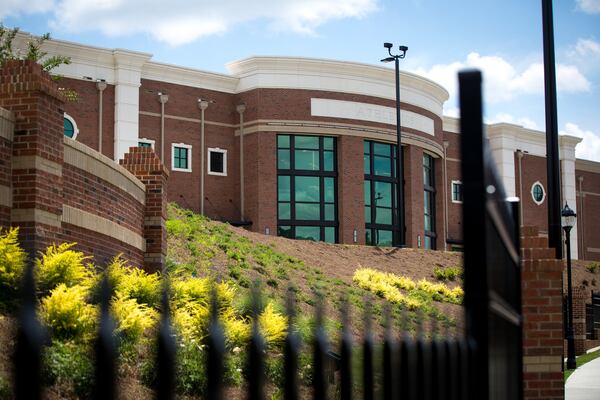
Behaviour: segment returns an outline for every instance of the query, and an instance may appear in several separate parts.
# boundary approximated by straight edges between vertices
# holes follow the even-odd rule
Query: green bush
[[[17,297],[26,261],[26,254],[21,248],[18,243],[18,228],[13,228],[0,233],[0,303],[12,307],[6,303],[9,303],[14,306],[14,302]]]
[[[441,281],[454,281],[458,278],[463,278],[463,272],[462,268],[458,267],[449,267],[445,268],[435,267],[433,271],[436,278]]]
[[[59,245],[52,245],[47,248],[45,253],[41,253],[41,258],[37,260],[36,267],[36,279],[39,291],[42,296],[46,295],[60,284],[64,284],[68,287],[80,284],[90,285],[93,276],[92,269],[83,264],[91,258],[78,251],[72,250],[76,243],[64,243]]]
[[[586,266],[586,268],[587,270],[592,273],[595,273],[600,270],[600,262],[593,262]]]
[[[79,285],[68,287],[62,282],[56,288],[51,291],[50,295],[42,299],[40,313],[42,321],[49,327],[54,337],[65,339],[72,339],[78,341],[86,341],[94,335],[98,311],[96,307],[85,302],[89,290],[85,287]]]
[[[70,342],[65,342],[55,341],[52,345],[45,350],[43,360],[43,375],[47,385],[56,385],[60,388],[64,387],[71,388],[76,395],[80,398],[87,398],[90,396],[93,383],[93,378],[94,374],[93,365],[88,353],[90,347]],[[71,397],[66,392],[63,397]]]
[[[197,341],[193,340],[181,340],[177,350],[176,373],[176,385],[178,393],[188,395],[198,395],[203,396],[206,391],[207,380],[206,365],[206,353],[201,345]]]

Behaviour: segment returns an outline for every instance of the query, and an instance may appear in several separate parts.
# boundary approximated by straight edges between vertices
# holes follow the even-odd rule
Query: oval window
[[[73,138],[74,132],[75,132],[74,127],[72,122],[66,118],[64,118],[64,135],[70,138]]]
[[[543,185],[539,182],[535,182],[532,186],[531,191],[532,197],[534,202],[539,205],[542,204],[545,199],[545,191]]]

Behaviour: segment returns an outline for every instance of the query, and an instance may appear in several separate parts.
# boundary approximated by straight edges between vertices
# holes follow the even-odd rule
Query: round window
[[[64,135],[70,138],[73,138],[75,130],[73,124],[69,119],[65,118],[64,119]]]
[[[540,182],[536,182],[532,185],[531,192],[533,200],[537,205],[542,204],[545,199],[545,191],[543,186]]]

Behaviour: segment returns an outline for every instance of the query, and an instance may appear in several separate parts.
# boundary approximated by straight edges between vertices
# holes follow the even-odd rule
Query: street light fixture
[[[565,233],[565,237],[567,264],[568,288],[568,295],[567,299],[568,303],[567,338],[567,369],[576,369],[576,362],[573,325],[573,307],[571,269],[571,255],[570,232],[576,221],[576,213],[565,202],[565,206],[561,212],[561,221],[562,227]]]
[[[386,42],[384,46],[388,51],[389,57],[382,59],[381,62],[395,62],[395,74],[396,96],[396,125],[397,145],[396,168],[396,174],[397,206],[398,216],[397,220],[398,228],[398,241],[397,245],[402,248],[405,244],[404,219],[404,208],[403,185],[404,177],[402,165],[403,165],[403,159],[401,147],[401,122],[400,105],[399,60],[405,58],[408,47],[403,45],[399,46],[400,54],[392,54],[391,50],[394,44]]]

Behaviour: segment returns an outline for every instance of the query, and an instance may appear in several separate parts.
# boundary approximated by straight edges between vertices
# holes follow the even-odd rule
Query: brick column
[[[575,354],[578,356],[584,354],[586,350],[585,345],[586,335],[585,304],[587,299],[586,294],[584,289],[580,287],[573,287],[573,325],[575,350]]]
[[[363,159],[363,139],[358,137],[348,136],[342,136],[338,138],[337,152],[338,172],[338,219],[340,224],[339,231],[339,243],[354,244],[354,232],[355,228],[357,232],[357,244],[365,244],[364,189],[364,167],[363,163],[357,161]]]
[[[419,147],[411,145],[403,147],[404,155],[404,178],[405,182],[404,193],[405,208],[406,244],[407,247],[417,248],[419,242],[418,238],[420,235],[420,244],[422,248],[424,244],[424,207],[423,192],[424,188],[423,183],[423,150]]]
[[[53,242],[58,242],[61,229],[61,221],[63,196],[62,185],[63,147],[63,96],[49,74],[43,71],[40,65],[32,61],[8,61],[0,71],[0,106],[14,113],[15,123],[14,141],[12,147],[12,201],[11,224],[20,227],[20,241],[26,251],[32,256]]]
[[[563,363],[562,275],[563,267],[562,261],[554,259],[554,249],[548,248],[548,238],[538,236],[538,229],[531,227],[523,227],[521,231],[522,237],[522,290],[524,397],[526,399],[564,400]]]
[[[120,162],[123,166],[138,178],[146,186],[146,196],[144,220],[144,237],[146,241],[146,250],[144,256],[144,268],[149,272],[162,271],[164,267],[167,249],[166,226],[165,222],[167,217],[167,181],[169,173],[151,148],[131,147]]]
[[[6,109],[0,108],[0,228],[5,228],[10,226],[10,218],[12,203],[12,165],[12,145],[14,133],[14,117],[12,113]]]

